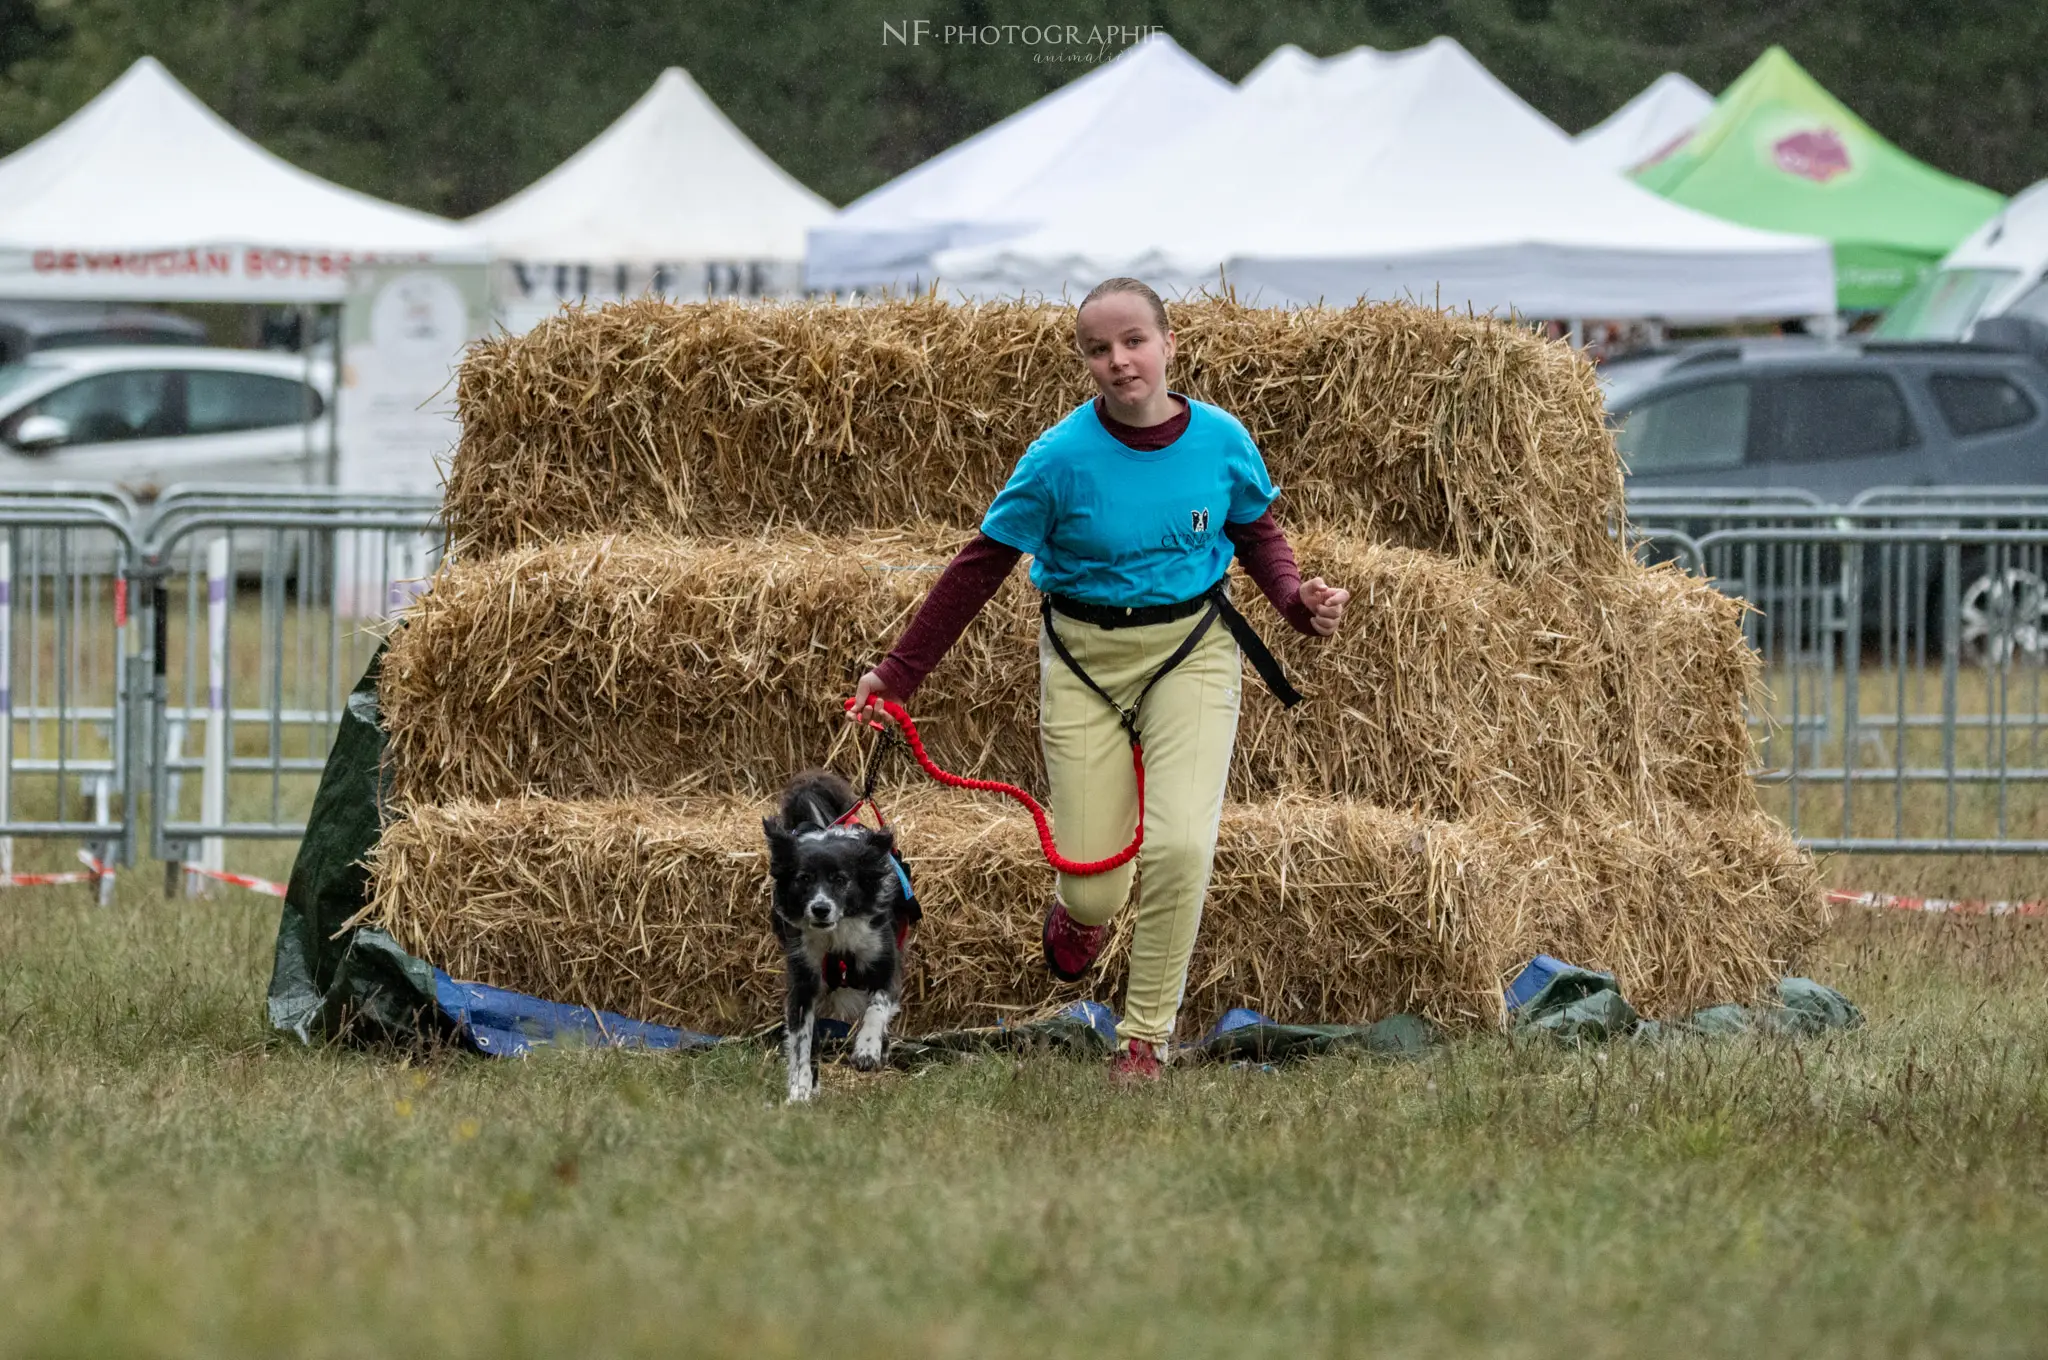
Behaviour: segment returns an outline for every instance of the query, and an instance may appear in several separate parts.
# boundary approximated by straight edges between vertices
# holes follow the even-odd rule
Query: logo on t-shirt
[[[1185,551],[1200,551],[1209,540],[1210,511],[1206,508],[1190,511],[1189,528],[1185,530],[1168,529],[1161,535],[1160,546]]]

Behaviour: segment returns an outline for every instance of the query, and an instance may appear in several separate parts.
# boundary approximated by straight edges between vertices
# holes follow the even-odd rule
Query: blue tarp
[[[531,996],[478,983],[457,981],[438,968],[433,972],[437,1003],[463,1036],[481,1052],[493,1056],[519,1056],[539,1046],[698,1049],[718,1044],[718,1038],[679,1028],[633,1020],[615,1013],[542,1000]]]
[[[658,1050],[696,1050],[717,1045],[728,1040],[680,1028],[639,1021],[611,1012],[560,1003],[478,983],[459,981],[438,968],[433,970],[437,1003],[463,1039],[487,1056],[515,1057],[540,1047],[616,1047]],[[1115,1046],[1117,1017],[1106,1005],[1081,1000],[1060,1011],[1051,1021],[1068,1028],[1078,1019],[1105,1048]],[[1006,1032],[1021,1037],[1039,1032],[1048,1022],[962,1032],[989,1040],[990,1046],[1001,1046]],[[845,1038],[849,1028],[843,1021],[819,1020],[818,1034],[827,1040]],[[933,1043],[933,1039],[909,1041],[921,1046]]]

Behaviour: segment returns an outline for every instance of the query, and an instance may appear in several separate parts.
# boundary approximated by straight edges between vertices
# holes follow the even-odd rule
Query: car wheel
[[[1995,667],[2006,665],[2019,653],[2038,658],[2048,642],[2048,582],[2033,572],[2013,568],[1980,576],[1967,587],[1960,601],[1961,643],[1965,655],[1979,664]]]

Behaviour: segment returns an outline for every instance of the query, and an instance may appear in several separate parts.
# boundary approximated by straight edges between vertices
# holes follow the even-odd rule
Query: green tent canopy
[[[1833,243],[1839,307],[1857,310],[1885,307],[1913,286],[1922,273],[2003,205],[2002,195],[1931,168],[1890,144],[1824,89],[1782,47],[1772,46],[1725,91],[1689,136],[1633,173],[1638,183],[1676,202],[1748,226],[1821,237]]]

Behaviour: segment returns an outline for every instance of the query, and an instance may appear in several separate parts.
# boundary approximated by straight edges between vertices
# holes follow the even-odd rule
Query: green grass
[[[1570,1052],[1474,1038],[1408,1064],[1330,1057],[1276,1072],[1186,1067],[1155,1089],[1115,1093],[1092,1063],[1006,1058],[868,1079],[833,1070],[817,1106],[784,1110],[770,1055],[561,1054],[520,1062],[302,1049],[270,1038],[260,1017],[275,905],[247,894],[169,904],[141,873],[103,910],[72,890],[8,895],[0,932],[0,1354],[1252,1355],[2031,1354],[2048,1328],[2048,941],[2033,924],[1855,917],[1812,969],[1866,1007],[1867,1029],[1805,1044],[1742,1040]]]
[[[273,1039],[261,1020],[276,904],[232,889],[206,901],[164,901],[157,864],[126,873],[110,909],[87,907],[82,889],[23,890],[0,900],[0,1355],[1219,1355],[1360,1353],[1466,1355],[2034,1354],[2048,1330],[2048,939],[2036,923],[1853,917],[1810,969],[1866,1007],[1868,1029],[1808,1044],[1738,1041],[1568,1052],[1473,1038],[1409,1065],[1334,1057],[1274,1072],[1178,1069],[1160,1089],[1116,1094],[1092,1064],[1006,1059],[865,1079],[834,1069],[817,1107],[784,1110],[772,1055],[560,1054],[523,1062],[306,1050]],[[1835,886],[1937,896],[2048,897],[2040,860],[1957,856],[1834,858],[1825,867]],[[235,842],[229,867],[282,879],[292,845]],[[68,844],[21,844],[22,867],[71,868]],[[236,790],[237,815],[269,815],[265,782]]]

